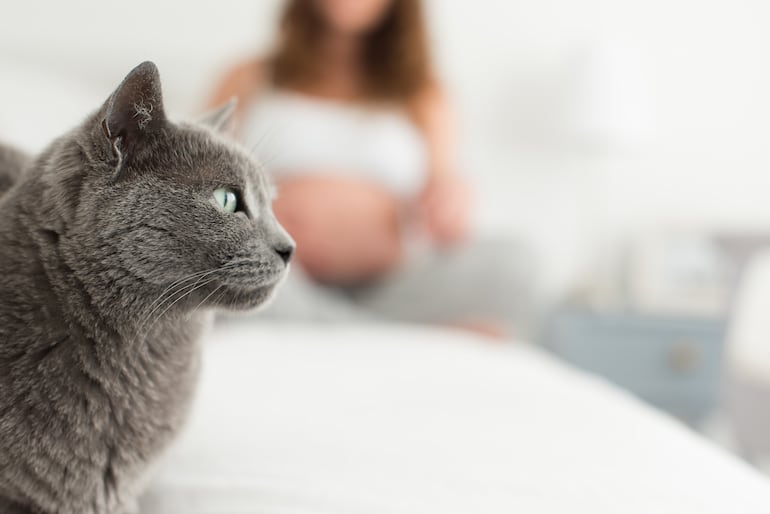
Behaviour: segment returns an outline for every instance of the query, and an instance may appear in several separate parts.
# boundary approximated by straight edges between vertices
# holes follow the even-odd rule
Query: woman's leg
[[[511,241],[490,239],[478,239],[456,248],[435,251],[412,261],[387,279],[373,286],[354,291],[351,295],[359,306],[385,317],[403,321],[475,327],[483,331],[500,331],[518,338],[527,338],[532,336],[536,327],[539,309],[538,271],[534,254],[524,246]]]

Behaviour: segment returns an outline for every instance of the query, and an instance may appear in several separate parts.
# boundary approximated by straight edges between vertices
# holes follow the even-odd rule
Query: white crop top
[[[244,121],[243,141],[247,147],[253,147],[258,158],[264,162],[267,169],[277,180],[294,176],[330,174],[372,181],[385,187],[398,197],[408,198],[420,191],[427,174],[427,153],[424,138],[404,112],[394,108],[370,107],[337,101],[318,99],[298,93],[269,91],[255,100]]]

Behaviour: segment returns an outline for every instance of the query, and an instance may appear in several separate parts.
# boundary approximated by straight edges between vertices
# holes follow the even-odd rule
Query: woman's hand
[[[423,227],[435,243],[446,246],[457,244],[463,241],[467,237],[472,200],[470,190],[467,184],[457,176],[453,174],[442,174],[430,178],[419,199],[418,208],[418,213]]]
[[[415,98],[412,104],[412,111],[415,122],[424,135],[429,159],[428,172],[428,181],[418,200],[417,215],[422,226],[434,243],[444,246],[454,245],[463,241],[467,235],[472,204],[470,187],[453,172],[458,161],[454,151],[458,146],[455,135],[453,114],[446,97],[439,84],[434,82]]]

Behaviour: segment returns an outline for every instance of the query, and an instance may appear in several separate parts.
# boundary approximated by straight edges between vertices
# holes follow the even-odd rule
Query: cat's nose
[[[291,259],[295,249],[295,245],[291,244],[280,246],[274,248],[275,251],[279,256],[285,264],[288,264]]]

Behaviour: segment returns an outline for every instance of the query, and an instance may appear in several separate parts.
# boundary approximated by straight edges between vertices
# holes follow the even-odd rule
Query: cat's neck
[[[196,338],[210,318],[210,312],[197,310],[191,311],[187,303],[175,302],[176,297],[164,298],[161,286],[157,287],[156,301],[150,301],[146,284],[140,284],[137,278],[113,269],[100,269],[97,263],[84,270],[81,262],[75,262],[76,256],[69,257],[62,247],[63,243],[60,236],[54,232],[34,227],[29,235],[37,244],[39,262],[36,266],[44,271],[49,290],[54,295],[58,310],[80,336],[98,345],[118,346],[128,351],[138,345],[151,344],[155,341],[165,341],[173,343]],[[180,337],[167,337],[169,333],[178,334]],[[94,277],[105,277],[96,281]],[[89,280],[84,280],[86,273]]]

